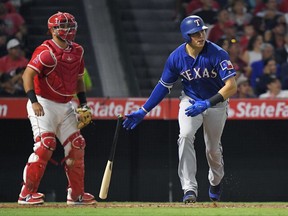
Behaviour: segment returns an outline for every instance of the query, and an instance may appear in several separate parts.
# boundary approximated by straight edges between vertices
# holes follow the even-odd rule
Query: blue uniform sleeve
[[[149,112],[157,105],[161,102],[168,93],[170,93],[170,89],[172,88],[174,83],[177,81],[178,77],[177,73],[175,73],[175,66],[173,62],[173,57],[170,55],[165,64],[163,72],[160,80],[156,86],[155,87],[150,96],[146,102],[143,106],[144,109],[148,112]]]
[[[146,110],[144,111],[150,112],[154,107],[160,103],[169,92],[169,89],[164,86],[159,82],[158,83],[155,87],[150,96],[146,102],[143,106],[143,108]]]
[[[216,63],[215,68],[218,72],[222,80],[224,81],[230,78],[231,77],[236,75],[236,72],[230,60],[228,53],[224,51],[220,51],[219,54],[216,59]]]
[[[170,55],[165,64],[161,78],[161,80],[165,85],[170,86],[172,87],[173,85],[177,80],[179,76],[178,72],[176,68],[177,66],[174,59],[175,58],[174,55]]]

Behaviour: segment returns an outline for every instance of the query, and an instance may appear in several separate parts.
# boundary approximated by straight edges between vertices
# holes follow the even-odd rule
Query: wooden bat
[[[121,126],[121,124],[123,117],[124,116],[120,115],[117,118],[117,123],[114,135],[113,142],[111,148],[110,154],[107,163],[103,177],[101,186],[99,196],[101,199],[106,199],[108,194],[111,177],[113,164],[116,147],[118,141],[118,137]]]

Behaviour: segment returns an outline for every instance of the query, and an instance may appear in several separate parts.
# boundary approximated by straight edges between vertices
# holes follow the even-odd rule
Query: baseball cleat
[[[24,197],[23,198],[20,194],[18,200],[18,204],[25,205],[34,205],[43,204],[44,202],[44,194],[40,193],[32,193],[34,194],[29,194]]]
[[[84,194],[79,196],[76,201],[72,199],[70,193],[71,195],[71,190],[69,187],[68,191],[67,200],[67,205],[89,205],[96,204],[96,202],[95,198],[92,194],[88,193],[84,193]]]
[[[215,186],[210,185],[209,190],[209,196],[211,201],[215,202],[220,201],[221,193],[221,184],[219,184]]]
[[[195,203],[197,199],[196,195],[194,191],[188,191],[184,194],[183,201],[185,204],[188,203]]]

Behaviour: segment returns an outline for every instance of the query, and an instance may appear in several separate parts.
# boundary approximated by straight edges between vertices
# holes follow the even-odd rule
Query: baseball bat
[[[112,144],[110,153],[109,158],[107,162],[103,177],[101,186],[99,196],[101,199],[106,199],[108,194],[111,178],[114,158],[116,147],[118,140],[119,133],[121,126],[121,124],[123,117],[122,115],[118,115],[117,119],[117,123],[116,127]]]

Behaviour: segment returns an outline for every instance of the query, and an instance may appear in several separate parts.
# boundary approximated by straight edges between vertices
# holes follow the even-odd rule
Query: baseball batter
[[[227,108],[228,98],[237,92],[235,77],[236,73],[230,60],[227,52],[215,44],[206,39],[206,27],[202,19],[198,16],[193,15],[185,18],[181,23],[181,32],[185,42],[182,44],[171,53],[167,60],[160,80],[143,106],[137,111],[130,114],[125,114],[126,118],[122,126],[128,130],[135,128],[145,116],[149,112],[169,93],[173,85],[180,76],[183,86],[182,94],[180,98],[179,113],[178,117],[180,132],[178,142],[179,163],[178,172],[184,194],[183,203],[196,202],[198,193],[198,187],[196,179],[196,156],[194,146],[195,134],[203,123],[204,136],[206,148],[206,155],[209,167],[208,179],[210,183],[209,192],[209,196],[212,201],[219,201],[221,193],[221,181],[224,175],[224,167],[222,151],[221,138],[225,122],[227,118]]]
[[[93,204],[96,202],[93,195],[84,192],[84,153],[86,143],[79,130],[91,122],[91,112],[89,108],[86,104],[85,87],[83,80],[84,68],[83,47],[73,42],[77,31],[77,23],[73,15],[67,13],[59,12],[48,18],[48,26],[49,32],[52,36],[52,39],[44,41],[41,45],[36,48],[24,72],[23,77],[24,87],[29,99],[27,105],[28,116],[31,123],[34,139],[34,145],[33,152],[30,156],[24,169],[23,176],[24,182],[19,196],[18,203],[31,205],[36,204],[42,204],[44,201],[44,194],[37,192],[40,182],[45,171],[46,166],[56,148],[56,136],[61,143],[64,149],[65,156],[63,160],[66,174],[68,180],[67,199],[67,204]],[[76,92],[81,107],[74,111],[71,100]]]

